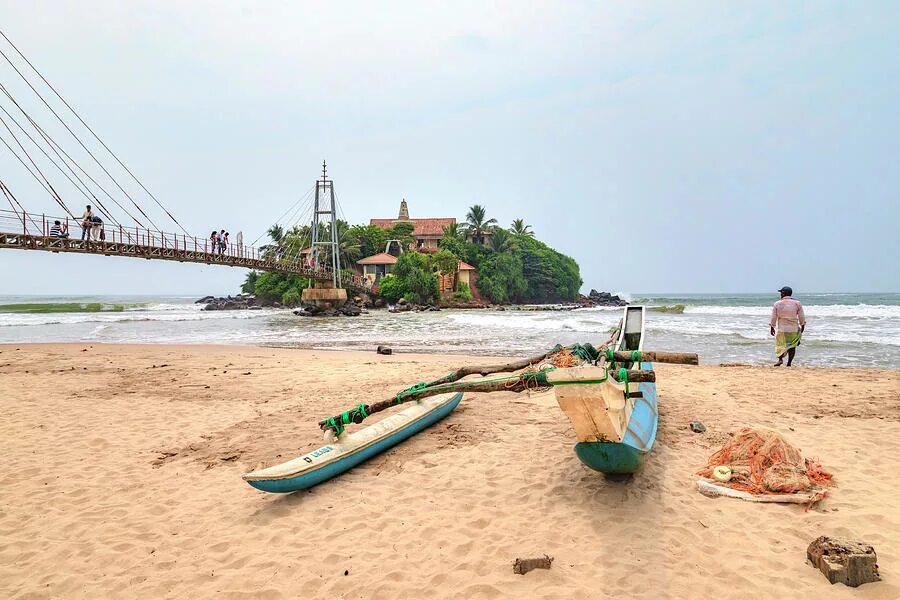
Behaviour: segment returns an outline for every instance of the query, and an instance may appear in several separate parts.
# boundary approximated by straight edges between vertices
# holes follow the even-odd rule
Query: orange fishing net
[[[565,348],[556,353],[547,357],[547,360],[557,368],[567,368],[583,364],[584,361],[573,353],[570,349]]]
[[[706,466],[697,473],[702,476],[710,478],[715,467],[726,466],[731,468],[732,474],[730,481],[718,483],[736,490],[757,494],[788,493],[804,492],[825,487],[830,484],[832,477],[816,460],[802,458],[800,450],[792,446],[775,430],[764,428],[742,428],[719,450],[711,455]]]

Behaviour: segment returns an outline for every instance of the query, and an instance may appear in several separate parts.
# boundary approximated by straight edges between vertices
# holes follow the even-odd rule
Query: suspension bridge
[[[344,289],[356,293],[372,293],[362,277],[341,270],[336,217],[338,208],[333,186],[323,162],[322,178],[316,180],[314,197],[308,190],[311,212],[311,237],[307,251],[291,255],[282,248],[226,243],[214,236],[200,237],[189,234],[174,215],[109,147],[4,32],[0,30],[0,65],[16,76],[9,81],[0,74],[0,141],[33,181],[57,204],[61,214],[51,215],[27,210],[0,175],[0,192],[11,208],[0,210],[0,249],[99,255],[227,266],[303,276],[323,290],[308,290],[321,296],[325,289]],[[72,197],[78,197],[78,205],[90,205],[95,219],[78,216],[69,207]],[[287,228],[298,223],[300,199],[287,211],[295,213]],[[180,232],[164,231],[156,222],[170,221]]]

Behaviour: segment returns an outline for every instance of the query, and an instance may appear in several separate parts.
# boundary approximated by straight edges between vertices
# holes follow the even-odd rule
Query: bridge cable
[[[313,188],[307,190],[305,194],[302,196],[293,204],[276,220],[274,224],[278,225],[294,208],[308,196]],[[253,246],[268,233],[268,228],[254,240],[250,245]]]
[[[6,35],[1,29],[0,34],[18,54],[40,78],[54,93],[70,111],[104,148],[116,161],[131,177],[154,201],[169,217],[172,221],[176,223],[185,235],[191,235],[172,214],[140,180],[135,175],[119,158],[94,131],[65,99],[61,95],[56,89],[36,68],[18,48]],[[45,105],[56,115],[55,111],[44,101]],[[141,212],[150,222],[150,218],[142,211]],[[8,58],[4,54],[4,58],[12,65]],[[94,158],[93,153],[92,155],[89,150],[88,153]],[[21,78],[26,79],[20,73]],[[41,96],[35,89],[35,93]],[[33,88],[29,82],[29,87]],[[19,73],[18,69],[15,70]],[[65,127],[69,130],[68,126]],[[41,97],[41,98],[43,102],[43,97]],[[59,118],[58,114],[56,118]],[[81,147],[84,147],[83,143]],[[128,199],[131,199],[130,195]],[[159,228],[155,225],[153,226],[158,228]],[[1,49],[0,53],[2,53]],[[62,119],[60,119],[61,123]]]
[[[80,145],[101,169],[119,189],[131,202],[135,207],[157,231],[162,231],[136,202],[133,198],[119,183],[106,168],[87,147],[68,125],[49,104],[39,92],[9,58],[4,51],[0,48],[0,54],[10,65],[42,102]],[[6,36],[0,30],[0,35]]]
[[[55,189],[48,179],[37,165],[31,156],[21,143],[13,131],[1,116],[0,121],[14,139],[16,143],[34,167],[46,184],[46,188],[59,205],[74,219],[74,215],[66,205],[59,194]],[[24,161],[18,156],[4,139],[4,143],[24,165]],[[29,168],[29,172],[34,176],[34,174]]]
[[[145,226],[124,207],[67,152],[28,114],[4,86],[0,82],[0,89],[19,110],[50,147],[53,151],[90,194],[96,202],[116,225],[121,225],[88,186],[75,172],[69,164],[73,165],[98,188],[130,218],[141,227]],[[7,113],[20,129],[25,130],[4,108],[3,111]],[[60,156],[60,152],[64,155],[65,159]],[[32,143],[38,144],[32,139]]]
[[[46,151],[2,105],[0,108],[7,116],[22,132],[42,153],[68,180],[88,201],[95,201],[102,211],[97,211],[105,215],[110,221],[116,225],[121,225],[103,204],[90,190],[67,163],[60,156],[59,158],[81,185],[80,187],[72,178]],[[51,144],[51,150],[55,150]]]

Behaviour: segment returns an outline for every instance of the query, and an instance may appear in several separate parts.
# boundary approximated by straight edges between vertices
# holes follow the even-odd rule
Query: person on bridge
[[[62,239],[66,239],[69,237],[67,225],[61,224],[61,221],[55,220],[49,231],[51,237]]]
[[[223,238],[223,252],[227,252],[229,247],[229,232],[225,231]]]
[[[103,220],[98,215],[93,215],[90,220],[91,221],[90,236],[93,240],[105,239],[105,234],[103,224]]]
[[[216,252],[218,247],[217,238],[217,233],[214,229],[209,237],[210,245],[210,250],[214,255]]]
[[[219,254],[223,254],[225,249],[225,232],[223,228],[217,236]]]
[[[82,231],[81,240],[90,239],[90,235],[92,226],[93,213],[90,205],[87,205],[85,210],[81,218],[82,227]]]

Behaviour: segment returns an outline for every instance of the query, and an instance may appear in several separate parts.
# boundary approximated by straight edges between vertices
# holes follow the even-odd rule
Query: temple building
[[[424,218],[410,219],[407,202],[404,198],[401,202],[398,217],[394,219],[372,218],[369,223],[383,229],[389,229],[399,223],[411,223],[414,227],[412,234],[414,239],[411,249],[427,252],[438,251],[438,242],[443,236],[443,231],[446,226],[456,224],[456,219],[451,217],[447,218]]]

